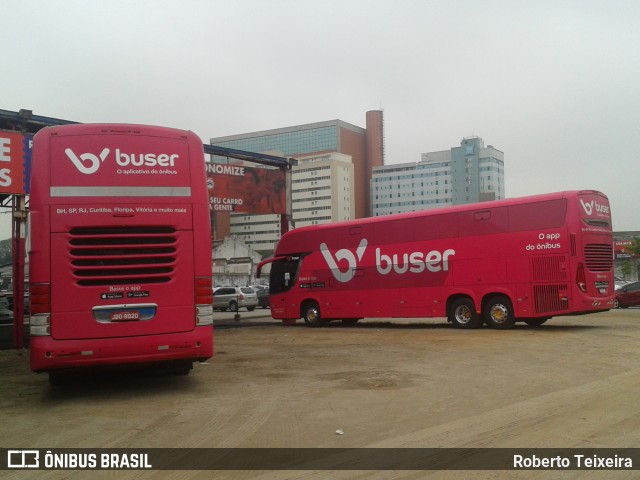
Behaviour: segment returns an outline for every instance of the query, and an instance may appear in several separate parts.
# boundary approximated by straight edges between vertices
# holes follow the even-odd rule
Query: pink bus
[[[193,361],[208,359],[213,354],[212,269],[211,233],[203,148],[201,141],[193,132],[141,125],[85,124],[45,128],[34,136],[30,202],[30,327],[31,369],[36,372],[49,372],[52,382],[71,369],[122,364],[163,364],[180,373],[189,373]]]
[[[270,280],[270,304],[272,317],[290,322],[302,317],[309,327],[337,319],[350,324],[361,318],[395,317],[400,318],[446,317],[457,328],[476,328],[484,323],[496,329],[511,328],[517,320],[537,327],[553,316],[571,315],[608,310],[614,306],[613,249],[610,206],[606,195],[595,191],[572,191],[356,220],[296,229],[285,234],[277,246],[274,256],[261,264],[271,263]]]

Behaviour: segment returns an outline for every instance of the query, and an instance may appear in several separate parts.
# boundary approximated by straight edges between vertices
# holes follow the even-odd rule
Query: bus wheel
[[[55,372],[50,372],[48,375],[50,385],[54,387],[63,386],[67,385],[70,381],[70,377],[63,373]]]
[[[524,321],[527,325],[535,327],[540,326],[545,323],[548,319],[549,318],[526,318],[528,319],[524,319]]]
[[[193,363],[189,361],[177,361],[172,367],[170,371],[173,374],[178,376],[187,375],[190,373],[193,367]]]
[[[312,327],[316,327],[320,325],[322,320],[321,321],[320,309],[318,305],[315,301],[311,301],[305,303],[303,307],[302,314],[304,321],[306,325]]]
[[[489,326],[496,329],[508,329],[513,327],[515,323],[515,318],[513,312],[512,302],[506,297],[502,296],[496,296],[487,301],[483,310],[483,315],[485,323]]]
[[[344,318],[346,319],[342,319],[342,323],[346,325],[353,325],[357,323],[360,319],[358,318]]]
[[[480,320],[475,310],[474,302],[469,298],[457,298],[452,304],[450,308],[448,317],[453,326],[457,328],[468,329],[475,328],[480,325]]]

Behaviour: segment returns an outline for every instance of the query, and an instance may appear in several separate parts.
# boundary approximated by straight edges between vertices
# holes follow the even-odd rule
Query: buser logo
[[[451,258],[456,254],[455,249],[446,249],[442,252],[436,249],[426,252],[418,251],[387,254],[382,252],[381,248],[375,248],[375,263],[377,274],[384,275],[393,273],[400,275],[407,273],[417,274],[445,272],[449,271]],[[326,262],[335,278],[339,281],[345,283],[350,281],[354,278],[357,265],[362,259],[369,243],[366,239],[362,239],[354,255],[353,251],[344,248],[337,251],[333,257],[326,243],[320,244],[320,249]],[[348,263],[345,271],[341,270],[337,263],[344,260]]]
[[[357,265],[357,261],[361,260],[365,252],[368,243],[366,239],[362,239],[357,249],[355,254],[351,251],[347,249],[341,249],[337,251],[334,258],[325,242],[320,245],[320,249],[330,269],[337,280],[344,283],[349,282],[354,276]],[[346,260],[348,264],[347,270],[342,272],[336,263],[343,260]]]
[[[80,172],[87,175],[95,173],[98,169],[109,153],[109,148],[104,148],[101,153],[97,156],[91,153],[87,153],[81,154],[79,158],[75,154],[69,147],[64,151],[68,157]]]
[[[581,198],[580,200],[581,204],[584,210],[587,215],[592,215],[594,211],[608,215],[609,213],[609,206],[600,204],[594,200],[588,202],[584,202]]]
[[[179,155],[162,153],[158,154],[150,153],[124,153],[119,149],[115,149],[115,160],[118,165],[124,167],[128,166],[139,167],[145,166],[150,167],[174,167]],[[109,148],[104,148],[98,156],[92,153],[83,153],[78,157],[69,147],[64,151],[68,157],[79,171],[84,174],[89,175],[95,173],[110,153]]]

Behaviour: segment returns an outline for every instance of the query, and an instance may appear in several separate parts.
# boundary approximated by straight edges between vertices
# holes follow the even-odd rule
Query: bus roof
[[[553,200],[570,197],[576,197],[583,194],[599,195],[608,198],[603,193],[595,190],[571,190],[520,197],[468,204],[431,209],[373,217],[302,227],[291,230],[288,234],[300,233],[310,231],[318,232],[331,230],[337,228],[375,224],[392,220],[409,219],[453,213],[488,209],[496,207],[505,207],[525,203],[532,203]]]
[[[106,123],[85,123],[81,124],[69,124],[52,126],[46,127],[42,132],[55,135],[76,135],[95,134],[99,133],[104,134],[145,134],[150,133],[161,134],[165,137],[170,138],[181,138],[188,134],[196,135],[190,131],[168,127],[138,124]]]

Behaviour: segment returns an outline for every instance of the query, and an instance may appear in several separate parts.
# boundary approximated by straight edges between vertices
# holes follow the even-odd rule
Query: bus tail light
[[[33,336],[47,336],[51,334],[50,329],[51,295],[51,291],[50,284],[46,283],[40,284],[30,284],[30,334]]]
[[[580,290],[585,293],[587,292],[586,277],[584,266],[582,263],[579,263],[577,267],[576,278],[576,283]]]
[[[213,299],[212,278],[210,277],[195,277],[195,293],[196,315],[196,325],[200,326],[205,325],[213,325]]]
[[[50,284],[46,283],[34,284],[30,285],[30,310],[31,314],[42,314],[44,313],[49,314],[51,310],[51,293]]]
[[[213,301],[213,296],[212,281],[211,277],[195,277],[195,302],[197,305],[202,304],[207,304],[211,305]]]

